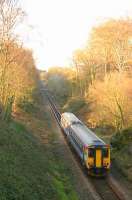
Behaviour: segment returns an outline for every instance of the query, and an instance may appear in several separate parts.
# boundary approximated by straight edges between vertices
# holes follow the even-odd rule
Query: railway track
[[[105,178],[101,179],[99,179],[91,178],[91,177],[89,178],[95,189],[101,198],[103,200],[124,200],[124,197],[116,191],[111,187],[110,186],[106,177],[106,180]]]
[[[89,177],[86,170],[84,170],[82,165],[80,164],[79,159],[78,159],[73,151],[71,151],[74,157],[78,162],[79,166],[83,172],[85,176],[89,182],[89,187],[91,187],[93,192],[95,193],[94,198],[94,199],[99,200],[128,200],[128,199],[125,195],[118,187],[109,176],[105,178],[101,178]],[[42,89],[42,91],[44,91],[49,103],[49,105],[54,116],[60,128],[61,128],[60,120],[61,118],[61,114],[53,100],[52,96],[51,95],[47,89]]]

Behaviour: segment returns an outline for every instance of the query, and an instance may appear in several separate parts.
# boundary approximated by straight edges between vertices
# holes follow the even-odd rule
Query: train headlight
[[[88,161],[88,167],[91,167],[89,168],[93,167],[93,163],[89,163]]]
[[[109,165],[108,161],[107,163],[104,163],[104,167],[108,167]]]

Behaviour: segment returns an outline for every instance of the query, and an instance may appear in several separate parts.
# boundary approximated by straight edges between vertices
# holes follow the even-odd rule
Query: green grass
[[[71,179],[68,172],[64,162],[60,158],[56,158],[53,152],[52,141],[48,145],[44,145],[30,133],[26,129],[24,126],[17,122],[12,121],[9,125],[3,122],[0,122],[0,199],[3,200],[51,200],[78,200],[77,196],[72,186]]]
[[[52,195],[55,192],[53,186],[49,184],[47,186],[48,180],[48,175],[44,172],[48,172],[45,158],[46,154],[43,147],[39,144],[33,136],[27,132],[23,126],[13,122],[7,125],[2,123],[0,126],[1,131],[0,136],[0,195],[1,199],[29,199],[35,200],[40,199],[44,199],[44,194],[47,194],[47,199],[52,199]],[[50,187],[52,188],[50,191]],[[45,157],[44,155],[45,152]]]
[[[55,167],[52,167],[51,172],[51,173],[53,180],[54,188],[55,186],[58,195],[58,199],[67,200],[78,200],[77,194],[76,193],[73,189],[72,185],[75,185],[74,179],[72,175],[72,173],[70,169],[70,164],[66,162],[68,161],[64,159],[66,158],[64,157],[63,156],[64,160],[62,160],[62,156],[60,150],[59,152],[57,151],[56,153],[57,146],[60,146],[57,148],[63,149],[63,146],[56,144],[51,146],[52,150],[52,151],[54,155],[54,160],[53,158],[52,165]]]

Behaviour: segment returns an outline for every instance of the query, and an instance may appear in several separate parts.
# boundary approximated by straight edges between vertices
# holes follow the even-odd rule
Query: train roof
[[[69,124],[78,123],[76,122],[81,123],[82,123],[74,114],[69,112],[66,112],[62,114],[61,117],[63,117],[69,122],[71,123]]]
[[[98,137],[95,133],[88,128],[87,127],[87,126],[80,121],[74,114],[69,112],[66,112],[62,114],[61,117],[63,117],[69,122],[71,127],[74,132],[74,133],[79,139],[81,143],[82,141],[83,145],[94,145],[98,146],[105,145],[105,142]]]
[[[87,146],[93,145],[100,146],[104,145],[102,146],[106,145],[104,141],[102,140],[97,136],[89,129],[83,124],[78,124],[74,125],[75,124],[71,125],[71,127],[74,132],[74,133],[79,139],[83,144],[84,145],[89,145]]]

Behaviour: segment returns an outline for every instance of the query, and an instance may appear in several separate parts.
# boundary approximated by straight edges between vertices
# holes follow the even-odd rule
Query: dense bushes
[[[64,111],[67,112],[71,112],[75,114],[86,105],[86,103],[84,99],[79,97],[75,97],[77,98],[73,98],[69,99],[69,100],[65,106],[63,108]]]
[[[111,139],[111,143],[112,147],[117,149],[118,150],[122,149],[123,148],[127,145],[131,144],[132,142],[132,127],[125,129],[120,132],[118,132],[114,135],[113,136]]]
[[[23,110],[28,113],[36,113],[36,112],[38,108],[37,105],[38,107],[37,102],[39,101],[38,99],[38,95],[41,95],[37,93],[39,92],[37,92],[38,88],[37,87],[31,90],[28,90],[26,94],[20,98],[17,104],[17,106]]]

